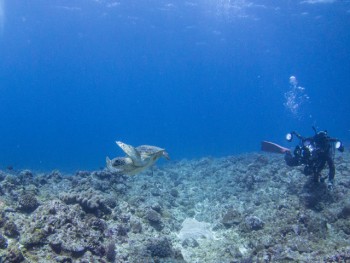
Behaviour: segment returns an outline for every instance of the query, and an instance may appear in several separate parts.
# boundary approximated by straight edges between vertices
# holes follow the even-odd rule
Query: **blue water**
[[[329,131],[331,135],[350,142],[350,1],[311,1],[283,0],[279,1],[209,0],[168,1],[158,0],[122,0],[118,1],[98,0],[38,0],[34,1],[0,0],[0,167],[13,166],[17,169],[26,168],[41,170],[59,169],[65,171],[96,169],[105,166],[105,156],[113,157],[123,154],[113,141],[120,140],[132,145],[149,144],[166,148],[173,160],[206,156],[222,156],[259,150],[261,140],[271,140],[286,146],[283,135],[292,130],[297,130],[305,135],[312,135],[312,125]],[[290,88],[289,79],[293,75],[309,98],[300,104],[296,115],[284,106],[286,93]]]

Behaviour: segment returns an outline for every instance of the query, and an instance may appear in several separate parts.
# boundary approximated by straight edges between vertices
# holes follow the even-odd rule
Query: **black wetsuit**
[[[324,178],[321,178],[321,172],[325,167],[326,163],[329,168],[328,180],[332,184],[335,176],[334,153],[334,147],[332,141],[334,140],[322,133],[320,133],[310,138],[302,138],[302,142],[308,142],[308,145],[297,146],[294,152],[294,156],[289,152],[286,153],[285,158],[286,164],[289,166],[298,166],[303,164],[305,165],[304,172],[307,176],[313,174],[315,181],[324,180]]]

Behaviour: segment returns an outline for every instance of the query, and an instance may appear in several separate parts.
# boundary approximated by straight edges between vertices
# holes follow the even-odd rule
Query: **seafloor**
[[[291,168],[286,166],[282,155],[270,155],[254,153],[223,158],[209,158],[171,162],[131,177],[114,175],[104,170],[91,172],[80,171],[73,175],[66,175],[56,171],[49,173],[36,173],[28,170],[0,172],[0,262],[243,262],[350,262],[350,153],[336,154],[336,184],[333,191],[328,191],[324,184],[316,184],[302,173],[302,168]]]

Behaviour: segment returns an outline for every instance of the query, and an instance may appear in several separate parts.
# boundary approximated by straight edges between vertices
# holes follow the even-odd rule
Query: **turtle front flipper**
[[[120,141],[116,141],[116,143],[126,154],[126,155],[132,159],[134,165],[137,166],[144,166],[145,164],[141,157],[140,153],[132,146],[130,145],[128,145]]]

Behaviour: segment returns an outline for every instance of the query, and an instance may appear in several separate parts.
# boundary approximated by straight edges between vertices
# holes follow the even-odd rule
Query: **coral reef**
[[[39,173],[27,170],[21,171],[0,171],[0,261],[9,262],[214,262],[348,262],[350,258],[350,202],[350,157],[348,152],[336,157],[336,185],[330,192],[324,183],[316,183],[302,174],[302,168],[292,168],[285,165],[282,155],[272,155],[254,153],[220,158],[204,158],[196,160],[171,162],[161,167],[155,167],[133,177],[113,174],[106,170],[94,171],[80,171],[73,175],[62,174],[58,171]]]

